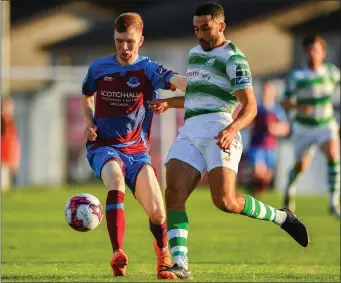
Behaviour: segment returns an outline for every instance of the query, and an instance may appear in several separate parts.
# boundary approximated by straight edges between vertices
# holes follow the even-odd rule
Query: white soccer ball
[[[67,222],[74,230],[82,232],[86,232],[94,229],[101,223],[103,216],[103,208],[99,200],[95,196],[85,193],[81,193],[83,194],[78,194],[70,198],[67,202],[65,206],[65,217]]]

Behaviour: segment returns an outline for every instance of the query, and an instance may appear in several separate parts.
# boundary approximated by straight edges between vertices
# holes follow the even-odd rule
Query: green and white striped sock
[[[245,205],[243,210],[240,214],[248,216],[252,218],[256,218],[262,220],[270,221],[275,223],[281,225],[285,222],[287,215],[288,214],[284,211],[279,210],[274,208],[259,201],[248,195],[243,195],[245,199]]]
[[[188,219],[186,211],[177,211],[167,211],[167,225],[169,246],[174,259],[174,263],[178,264],[178,265],[188,269],[188,262],[187,255],[188,251],[187,246],[187,239],[188,235],[189,225]]]
[[[330,202],[330,206],[335,208],[339,206],[340,190],[340,162],[328,162],[328,182],[329,186]]]

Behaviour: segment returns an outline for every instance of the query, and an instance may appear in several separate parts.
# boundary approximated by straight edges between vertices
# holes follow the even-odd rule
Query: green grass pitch
[[[109,262],[112,255],[106,228],[105,218],[96,230],[85,233],[76,232],[67,225],[64,216],[64,206],[68,198],[77,193],[87,192],[97,196],[104,206],[106,193],[103,186],[78,186],[55,190],[29,189],[2,193],[2,282],[121,282],[156,282],[156,261],[152,246],[153,239],[149,229],[148,218],[130,193],[127,192],[125,207],[127,223],[125,250],[129,257],[127,276],[123,278],[113,278]],[[207,189],[198,188],[191,197],[187,206],[190,222],[189,245],[189,260],[194,282],[234,282],[238,281],[257,282],[311,282],[340,282],[340,221],[327,214],[327,196],[299,197],[297,201],[297,214],[308,227],[311,234],[311,245],[306,249],[301,247],[275,224],[236,215],[225,214],[214,207]],[[281,196],[270,191],[264,196],[263,201],[276,207],[281,207]]]

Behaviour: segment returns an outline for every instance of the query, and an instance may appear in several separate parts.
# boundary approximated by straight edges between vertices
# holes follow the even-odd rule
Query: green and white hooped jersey
[[[199,115],[216,113],[223,117],[231,116],[239,102],[234,94],[234,91],[246,88],[252,88],[252,81],[251,74],[248,62],[246,58],[240,50],[231,42],[227,41],[224,45],[207,52],[202,49],[200,45],[195,47],[190,50],[188,68],[186,73],[187,77],[187,86],[185,96],[185,120]],[[212,120],[216,119],[213,114]]]
[[[340,83],[340,71],[335,65],[329,64],[324,64],[317,72],[307,68],[295,70],[288,76],[286,86],[285,97],[289,100],[295,103],[305,105],[309,105],[313,107],[313,111],[309,114],[301,113],[297,111],[295,119],[299,124],[314,126],[321,126],[326,125],[335,120],[333,111],[332,96],[335,92],[336,85]]]

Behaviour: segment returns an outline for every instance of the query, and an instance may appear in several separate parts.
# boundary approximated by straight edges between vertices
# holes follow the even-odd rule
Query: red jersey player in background
[[[16,125],[14,117],[14,111],[15,107],[14,102],[11,97],[7,96],[2,98],[1,107],[1,163],[2,167],[1,170],[1,186],[2,190],[8,189],[12,184],[12,180],[16,173],[19,166],[20,160],[20,144]]]
[[[277,137],[286,136],[289,134],[290,128],[289,124],[286,119],[286,115],[284,109],[282,109],[280,105],[276,103],[276,89],[269,81],[264,84],[262,100],[258,105],[257,115],[252,123],[251,130],[251,141],[250,148],[248,152],[248,157],[252,167],[252,193],[255,197],[259,198],[262,193],[268,188],[272,180],[277,161],[277,148],[278,144]]]

